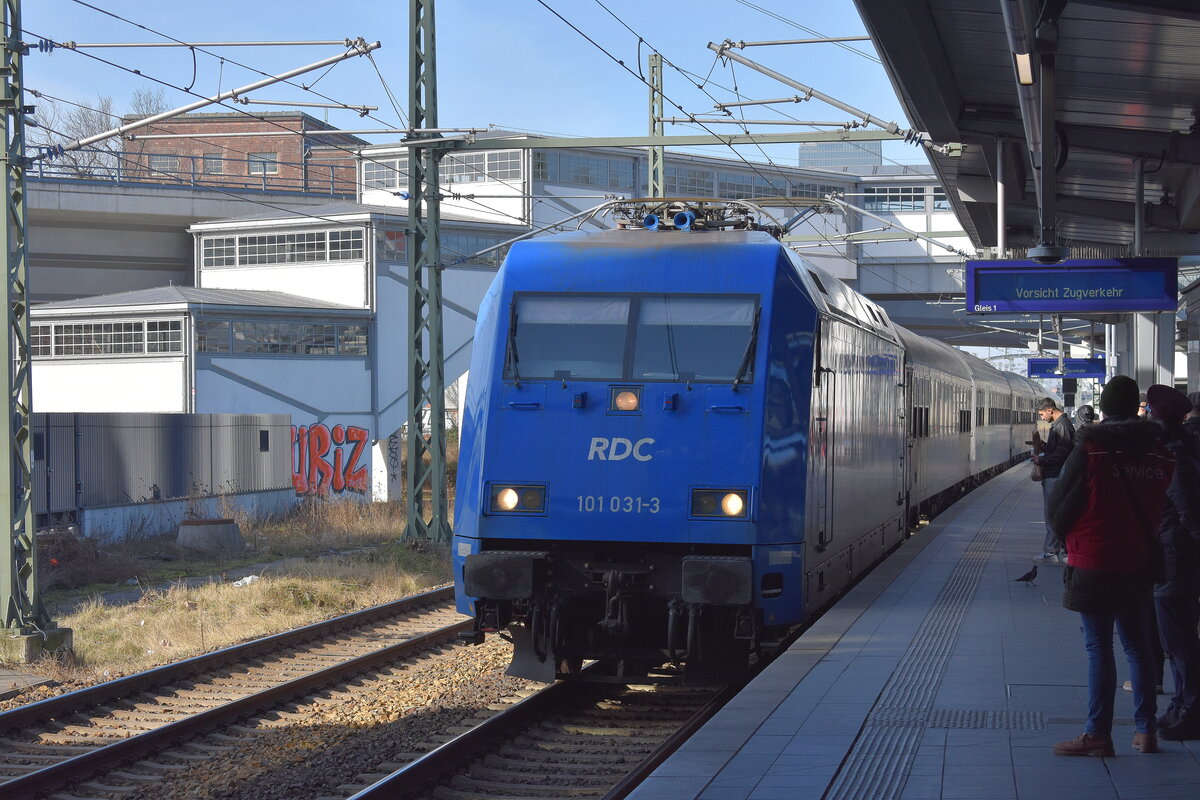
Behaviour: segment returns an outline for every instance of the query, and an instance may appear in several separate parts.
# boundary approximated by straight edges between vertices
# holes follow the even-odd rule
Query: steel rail
[[[235,663],[248,660],[284,647],[296,645],[346,629],[449,600],[453,597],[453,587],[443,587],[388,603],[202,655],[117,679],[0,713],[0,732],[22,728],[44,720],[82,711],[113,700],[127,697]]]
[[[357,673],[380,667],[446,641],[451,641],[474,624],[469,619],[324,669],[124,740],[107,745],[35,772],[0,784],[0,794],[7,800],[27,800],[88,778],[107,765],[115,765],[160,751],[179,741],[198,735],[263,709],[315,691],[328,684],[335,683]]]
[[[743,681],[724,689],[711,699],[673,734],[606,793],[600,800],[623,800],[648,777],[659,766],[746,686]]]
[[[391,800],[412,791],[413,787],[435,782],[440,775],[458,768],[476,758],[487,744],[510,734],[560,706],[562,697],[569,692],[594,690],[596,684],[567,681],[559,681],[513,705],[508,709],[404,766],[368,787],[351,796],[348,800]],[[659,765],[743,688],[745,683],[739,682],[722,690],[606,794],[602,800],[618,800],[625,797]]]
[[[502,712],[409,763],[379,781],[351,796],[348,800],[393,800],[411,791],[413,787],[435,781],[441,774],[467,763],[478,755],[483,746],[521,728],[557,706],[560,697],[571,691],[580,689],[582,685],[571,681],[559,681],[520,701]]]

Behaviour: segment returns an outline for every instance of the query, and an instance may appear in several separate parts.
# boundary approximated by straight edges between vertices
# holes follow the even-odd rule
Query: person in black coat
[[[1064,465],[1074,446],[1075,430],[1070,418],[1060,409],[1052,398],[1044,397],[1037,404],[1037,414],[1042,421],[1050,423],[1050,430],[1044,443],[1033,460],[1041,468],[1045,524],[1045,533],[1042,554],[1032,559],[1039,564],[1067,564],[1067,555],[1051,521],[1050,508],[1047,501]]]
[[[1188,399],[1191,404],[1191,409],[1185,418],[1183,425],[1185,431],[1190,434],[1195,441],[1200,445],[1200,391],[1188,394]]]
[[[1200,443],[1183,428],[1185,415],[1191,410],[1191,404],[1181,392],[1164,385],[1154,385],[1147,391],[1148,417],[1163,426],[1163,443],[1177,463],[1167,491],[1159,528],[1163,559],[1163,573],[1154,590],[1156,616],[1162,645],[1171,662],[1175,692],[1165,713],[1158,721],[1159,737],[1169,740],[1200,740],[1200,636],[1196,633],[1200,620]]]

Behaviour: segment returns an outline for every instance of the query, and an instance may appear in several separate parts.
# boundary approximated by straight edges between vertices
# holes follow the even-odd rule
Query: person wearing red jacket
[[[1064,573],[1064,607],[1079,613],[1088,659],[1089,713],[1082,736],[1053,745],[1055,754],[1069,756],[1114,756],[1112,733],[1116,684],[1113,632],[1118,632],[1130,667],[1136,732],[1131,747],[1142,752],[1157,752],[1155,675],[1156,667],[1152,647],[1153,585],[1161,569],[1158,529],[1165,494],[1174,470],[1174,460],[1160,442],[1158,425],[1138,417],[1139,393],[1136,382],[1125,376],[1116,376],[1106,384],[1099,404],[1105,420],[1083,430],[1048,501],[1054,529],[1063,536],[1071,559]]]

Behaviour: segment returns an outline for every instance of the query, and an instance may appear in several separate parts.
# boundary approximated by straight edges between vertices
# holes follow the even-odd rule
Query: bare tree
[[[36,116],[37,126],[27,128],[27,149],[51,148],[100,133],[115,127],[120,119],[114,111],[112,97],[100,94],[92,105],[78,105],[55,101],[43,97],[39,99]],[[98,142],[87,148],[68,152],[55,157],[52,162],[56,171],[74,177],[114,177],[116,172],[120,142],[117,138]]]
[[[31,126],[27,132],[27,143],[31,151],[40,148],[48,149],[99,134],[120,126],[126,119],[149,116],[168,110],[163,90],[160,86],[134,90],[129,105],[130,113],[124,117],[116,113],[111,96],[101,95],[92,104],[77,104],[40,97],[37,110],[37,127]],[[130,149],[122,139],[115,136],[95,143],[84,149],[69,151],[51,158],[49,169],[59,175],[82,178],[115,178],[122,168],[131,173],[145,172],[144,164],[121,154]],[[138,142],[137,151],[145,150],[145,144]]]
[[[131,96],[130,107],[130,116],[141,117],[157,114],[169,110],[162,87],[156,86],[136,89]]]

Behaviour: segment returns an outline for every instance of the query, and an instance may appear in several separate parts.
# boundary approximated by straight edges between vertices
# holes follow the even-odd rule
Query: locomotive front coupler
[[[605,591],[605,617],[598,623],[598,627],[612,634],[625,635],[629,632],[628,601],[630,595],[644,596],[654,587],[649,581],[651,568],[633,569],[608,569],[603,574],[603,584]]]

